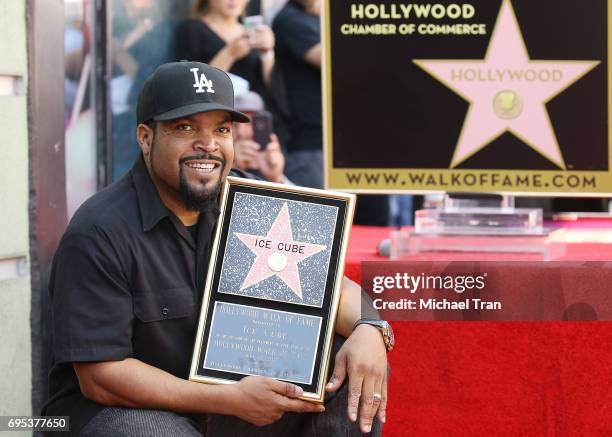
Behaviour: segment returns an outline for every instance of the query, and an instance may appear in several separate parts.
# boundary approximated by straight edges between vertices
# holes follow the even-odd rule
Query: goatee
[[[221,176],[218,179],[214,187],[209,190],[199,190],[190,185],[184,171],[184,162],[194,160],[214,160],[221,163],[220,175],[224,173],[225,161],[217,157],[211,156],[200,156],[198,157],[187,157],[180,160],[179,165],[180,169],[179,174],[179,191],[184,204],[187,210],[191,211],[202,212],[208,211],[217,206],[217,201],[221,186]]]

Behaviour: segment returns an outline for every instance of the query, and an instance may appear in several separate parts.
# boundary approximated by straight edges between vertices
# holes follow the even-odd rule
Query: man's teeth
[[[204,173],[211,172],[215,167],[215,165],[211,163],[212,164],[196,163],[187,163],[187,166],[199,172],[206,172]]]

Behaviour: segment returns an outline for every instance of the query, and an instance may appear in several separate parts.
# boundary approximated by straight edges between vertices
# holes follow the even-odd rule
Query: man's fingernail
[[[319,412],[323,412],[325,411],[325,407],[323,406],[319,406]]]
[[[302,396],[303,394],[303,389],[299,386],[295,386],[295,392],[296,396]]]
[[[382,423],[386,423],[386,416],[384,415],[382,415],[381,418],[380,417]]]
[[[364,429],[364,433],[369,433],[371,430],[371,426],[369,425],[365,425],[363,429]]]
[[[351,421],[355,422],[357,417],[356,418],[356,413],[350,413],[350,417],[349,415]]]

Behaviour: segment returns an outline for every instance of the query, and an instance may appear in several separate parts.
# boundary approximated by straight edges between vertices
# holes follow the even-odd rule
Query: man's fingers
[[[381,399],[377,414],[379,419],[382,423],[386,423],[386,417],[387,395],[387,390],[388,376],[386,371],[385,373],[381,388]]]
[[[362,392],[363,374],[355,372],[350,374],[349,381],[349,387],[347,413],[350,420],[354,422],[357,420],[357,413],[359,405]]]
[[[362,389],[359,416],[360,428],[363,433],[369,433],[371,430],[373,419],[380,405],[382,398],[381,390],[382,378],[370,373],[364,379]]]
[[[255,168],[255,170],[258,166],[257,160],[253,159],[241,159],[235,164],[240,168],[252,169]]]
[[[280,381],[272,380],[272,390],[282,396],[280,403],[285,411],[304,412],[308,412],[315,413],[322,412],[325,410],[324,406],[298,399],[295,399],[303,395],[303,389],[296,385],[289,383]]]
[[[296,385],[289,383],[275,380],[271,380],[272,388],[273,391],[281,395],[285,396],[289,398],[300,398],[303,394],[303,389]]]
[[[347,367],[346,359],[346,355],[339,353],[336,358],[335,366],[330,380],[326,386],[326,390],[330,392],[335,392],[341,386],[344,381],[346,377],[347,372],[346,365]]]
[[[248,157],[252,159],[254,159],[257,155],[257,149],[255,149],[251,147],[242,147],[238,152],[241,157]]]
[[[280,144],[278,141],[278,137],[273,133],[271,133],[270,136],[270,140],[266,148],[267,150],[271,149],[272,150],[280,150]]]
[[[283,406],[286,411],[298,412],[303,413],[320,413],[325,411],[325,407],[322,405],[296,399],[287,399],[283,402]]]

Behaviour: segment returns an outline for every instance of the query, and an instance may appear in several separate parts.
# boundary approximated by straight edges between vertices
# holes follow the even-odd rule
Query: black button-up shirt
[[[50,281],[53,316],[53,343],[54,365],[50,375],[50,399],[44,411],[47,415],[71,415],[71,433],[75,433],[103,407],[82,397],[72,363],[121,360],[132,357],[182,378],[188,377],[204,283],[207,271],[212,241],[211,236],[219,213],[218,209],[200,214],[196,238],[162,202],[141,157],[130,172],[120,180],[88,199],[75,214],[62,239],[54,259]],[[233,175],[245,176],[240,172]]]

